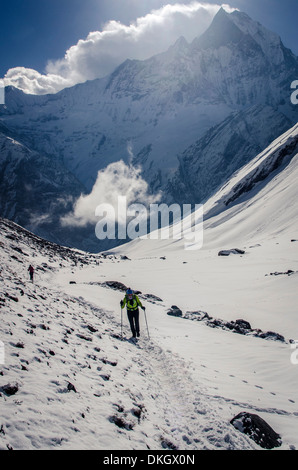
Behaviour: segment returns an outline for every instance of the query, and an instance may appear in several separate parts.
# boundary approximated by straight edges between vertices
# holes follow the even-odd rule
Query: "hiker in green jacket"
[[[144,310],[146,309],[142,304],[137,295],[133,293],[133,291],[129,288],[126,292],[124,299],[120,301],[121,308],[123,309],[126,304],[128,318],[132,334],[134,338],[140,336],[139,315],[139,306]]]

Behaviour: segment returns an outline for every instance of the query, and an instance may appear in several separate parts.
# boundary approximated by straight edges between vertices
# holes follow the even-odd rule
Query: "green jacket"
[[[127,310],[130,311],[136,310],[138,307],[139,305],[142,309],[143,308],[142,304],[137,295],[135,294],[134,293],[132,300],[128,299],[127,295],[126,294],[122,302],[121,306],[122,310],[125,306],[125,305],[127,306]]]

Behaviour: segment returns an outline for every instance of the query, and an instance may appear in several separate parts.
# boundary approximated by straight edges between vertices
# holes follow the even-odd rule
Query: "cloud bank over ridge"
[[[103,77],[109,74],[126,59],[145,59],[165,50],[176,41],[178,37],[183,36],[190,41],[205,31],[222,5],[205,3],[195,1],[188,4],[179,3],[165,5],[159,9],[153,10],[146,15],[137,19],[128,26],[113,20],[109,21],[101,31],[90,32],[86,39],[82,39],[66,51],[64,58],[56,61],[49,61],[44,74],[32,69],[21,67],[12,68],[5,74],[4,81],[6,86],[11,85],[31,94],[40,94],[55,93],[67,87],[90,80]],[[234,10],[227,5],[223,5],[227,12]]]

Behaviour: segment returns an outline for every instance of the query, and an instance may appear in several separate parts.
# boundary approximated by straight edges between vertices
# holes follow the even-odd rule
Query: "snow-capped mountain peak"
[[[298,60],[291,52],[284,48],[278,36],[270,32],[244,14],[237,11],[229,13],[221,9],[206,32],[189,45],[184,38],[179,38],[174,45],[164,52],[145,60],[126,60],[109,77],[88,82],[66,89],[55,95],[36,96],[26,95],[19,90],[7,89],[5,108],[1,109],[0,118],[10,136],[30,149],[59,162],[71,172],[88,193],[94,187],[99,170],[104,170],[111,163],[122,160],[141,166],[143,179],[147,182],[152,193],[163,192],[164,202],[174,201],[189,203],[189,190],[178,184],[180,191],[175,194],[171,183],[176,173],[182,168],[181,159],[199,141],[204,155],[209,154],[210,134],[216,126],[226,127],[227,132],[221,132],[224,141],[217,140],[217,149],[224,149],[219,156],[221,172],[209,173],[199,186],[208,189],[210,180],[220,177],[219,185],[276,137],[296,123],[296,109],[290,100],[290,84],[298,75]],[[249,126],[252,115],[262,123],[262,136],[257,130],[258,142],[252,143],[250,139],[253,134]],[[245,150],[243,158],[233,158],[233,148],[237,152],[239,137],[241,146]],[[242,127],[241,135],[235,134],[231,125],[232,119],[239,120],[236,128]],[[57,226],[48,234],[57,241]],[[203,172],[192,174],[192,178],[202,180]],[[212,185],[204,196],[208,198],[214,189]],[[9,212],[3,211],[2,216],[9,216]],[[8,177],[3,170],[3,178]]]
[[[192,46],[195,47],[199,47],[205,49],[217,49],[226,45],[233,43],[237,43],[241,38],[241,33],[239,29],[233,22],[230,16],[222,7],[215,16],[211,24],[207,30],[200,36],[194,39]]]

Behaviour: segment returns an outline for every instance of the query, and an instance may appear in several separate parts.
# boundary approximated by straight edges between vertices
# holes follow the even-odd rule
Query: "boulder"
[[[231,254],[245,254],[245,251],[243,250],[241,250],[237,248],[234,249],[224,250],[219,251],[218,256],[229,256]]]
[[[285,342],[285,337],[275,332],[269,331],[266,332],[261,332],[257,335],[261,338],[265,339],[269,339],[277,341]]]
[[[18,392],[19,388],[19,385],[17,383],[13,384],[9,384],[11,383],[5,385],[0,388],[0,391],[4,392],[5,394],[9,396],[14,395]]]
[[[251,326],[249,322],[245,320],[241,319],[237,319],[236,322],[235,322],[237,326],[238,326],[242,329],[247,330],[251,330]]]
[[[181,309],[174,305],[170,307],[172,308],[171,309],[167,311],[167,314],[172,316],[181,317],[182,317],[182,313]]]
[[[154,303],[157,302],[162,302],[163,300],[159,297],[153,294],[143,294],[142,297],[143,298],[148,301],[150,301]]]
[[[106,281],[100,284],[104,287],[108,287],[115,290],[119,290],[125,292],[127,289],[127,285],[126,287],[123,283],[116,281]]]
[[[282,441],[280,435],[275,432],[270,426],[267,422],[257,415],[246,412],[240,412],[237,416],[233,418],[230,422],[236,429],[245,434],[249,436],[257,444],[261,447],[265,449],[271,449],[279,447],[282,445]]]

